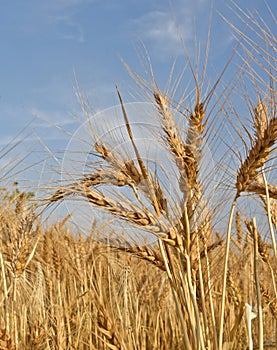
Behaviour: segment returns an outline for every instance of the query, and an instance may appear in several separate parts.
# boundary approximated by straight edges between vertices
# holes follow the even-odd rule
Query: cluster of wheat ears
[[[116,231],[105,243],[95,224],[92,235],[74,235],[66,225],[69,216],[45,230],[36,214],[37,207],[31,203],[26,192],[9,193],[3,189],[0,213],[0,260],[1,272],[0,295],[0,349],[226,349],[275,348],[277,343],[276,234],[277,224],[275,151],[277,135],[276,94],[274,87],[276,82],[276,38],[265,23],[252,17],[248,27],[255,39],[236,28],[240,45],[234,53],[244,54],[242,64],[233,81],[220,87],[220,94],[216,92],[222,80],[222,74],[208,92],[204,92],[204,81],[194,69],[190,60],[186,57],[194,82],[194,101],[186,92],[176,104],[174,94],[178,81],[172,90],[161,91],[153,75],[150,83],[129,69],[138,84],[152,101],[153,112],[161,127],[156,140],[165,147],[175,170],[178,185],[171,199],[166,186],[168,182],[160,177],[141,154],[121,93],[117,90],[124,126],[133,155],[101,138],[95,129],[91,129],[94,153],[99,161],[90,167],[95,169],[79,175],[70,183],[53,190],[45,201],[48,207],[74,197],[100,209],[119,222],[131,227],[139,235],[146,232],[154,238],[151,243],[139,244],[118,236]],[[211,179],[203,164],[207,144],[212,153],[216,179]],[[174,118],[177,111],[185,119],[186,127],[184,134]],[[249,115],[244,119],[235,104],[244,102]],[[240,100],[232,99],[233,93],[238,88],[239,82],[244,91]],[[90,110],[80,94],[84,115],[91,120]],[[246,83],[254,88],[255,95],[247,94]],[[240,142],[244,150],[234,147],[234,142]],[[214,180],[212,194],[207,189]]]

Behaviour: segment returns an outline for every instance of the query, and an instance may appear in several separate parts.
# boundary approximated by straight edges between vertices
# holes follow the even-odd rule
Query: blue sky
[[[138,55],[141,40],[148,50],[157,79],[163,85],[166,81],[173,61],[177,56],[182,65],[185,60],[168,0],[49,0],[45,1],[33,0],[0,1],[0,32],[1,40],[0,90],[1,146],[9,141],[27,125],[33,136],[38,135],[46,142],[57,137],[52,124],[64,127],[72,122],[72,112],[79,109],[74,90],[76,76],[84,93],[91,97],[93,106],[97,110],[114,105],[116,83],[123,91],[128,91],[128,87],[132,85],[132,81],[122,64],[119,57],[123,58],[136,71],[144,73]],[[192,55],[194,51],[194,34],[196,29],[198,39],[203,46],[206,40],[210,9],[210,0],[171,0],[185,44]],[[222,19],[218,13],[222,13],[232,22],[237,23],[238,19],[228,7],[231,1],[214,0],[210,57],[211,72],[219,72],[228,58],[235,43],[229,26]],[[236,1],[243,9],[252,11],[256,10],[267,20],[272,21],[262,0]],[[275,14],[277,5],[275,0],[267,1]],[[34,119],[35,114],[40,117]]]

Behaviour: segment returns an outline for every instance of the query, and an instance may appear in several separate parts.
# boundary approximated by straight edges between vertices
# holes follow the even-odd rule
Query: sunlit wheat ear
[[[252,142],[252,148],[249,149],[248,154],[245,160],[242,164],[237,177],[237,181],[236,185],[238,194],[245,191],[255,193],[261,196],[266,194],[266,189],[265,185],[261,179],[261,170],[269,159],[271,152],[273,151],[272,146],[275,144],[277,135],[277,126],[276,117],[273,113],[274,108],[273,105],[274,101],[270,100],[271,116],[268,115],[269,107],[259,97],[257,105],[253,110],[253,124],[255,132]],[[276,198],[277,187],[268,184],[268,193],[271,198]]]
[[[97,325],[99,330],[103,337],[103,339],[106,339],[105,343],[107,344],[108,348],[115,350],[119,350],[122,349],[121,345],[121,341],[111,320],[106,309],[102,306],[101,305],[98,307],[97,320]]]
[[[230,300],[236,307],[240,307],[242,302],[243,298],[239,289],[233,279],[231,275],[230,271],[228,271],[227,278],[227,289],[228,297]]]
[[[154,249],[149,245],[144,245],[146,246],[134,247],[130,246],[125,248],[116,248],[131,254],[143,260],[145,260],[164,271],[166,271],[164,261],[158,249]]]
[[[85,177],[84,183],[89,187],[94,185],[92,181],[90,184],[90,179],[94,179],[96,176],[96,184],[103,184],[107,175],[113,178],[112,182],[107,181],[107,183],[119,186],[119,187],[128,185],[132,188],[137,198],[138,197],[138,193],[135,187],[140,184],[140,190],[147,192],[145,188],[141,188],[142,176],[140,172],[132,160],[127,160],[123,161],[118,158],[116,154],[110,150],[103,144],[95,143],[94,147],[96,152],[105,160],[106,164],[103,165],[104,169],[98,173],[94,174],[87,174]]]
[[[168,102],[165,96],[163,96],[161,92],[155,90],[154,96],[157,106],[157,110],[161,117],[163,131],[164,133],[164,138],[169,150],[173,155],[177,167],[180,175],[179,178],[179,184],[180,190],[184,195],[184,199],[187,203],[188,213],[191,218],[195,205],[199,200],[201,196],[201,188],[198,177],[199,163],[199,157],[198,155],[201,136],[203,131],[203,127],[202,123],[205,113],[204,108],[202,104],[197,105],[194,112],[191,115],[189,119],[189,126],[187,139],[188,143],[184,142],[176,125],[170,109],[169,110]]]
[[[194,188],[198,187],[197,162],[194,155],[192,151],[187,144],[186,145],[179,133],[178,129],[173,118],[172,113],[168,107],[168,103],[166,99],[160,92],[156,91],[154,94],[155,100],[158,107],[158,111],[162,118],[162,122],[163,130],[165,134],[165,139],[170,150],[174,156],[176,164],[180,173],[180,183],[187,182],[187,186],[180,186],[180,190],[185,193],[186,193]]]
[[[109,164],[114,170],[123,171],[125,167],[124,162],[120,159],[116,155],[112,150],[107,147],[104,143],[97,142],[94,144],[94,148],[95,150],[97,155],[98,155],[102,158],[107,162],[107,166]]]
[[[94,145],[96,155],[100,156],[104,161],[101,165],[104,171],[107,167],[109,172],[117,173],[118,181],[118,186],[123,186],[127,185],[132,187],[134,193],[139,201],[141,193],[149,200],[153,207],[157,216],[166,211],[167,210],[166,201],[164,197],[162,188],[159,183],[158,179],[146,165],[140,154],[139,148],[137,147],[135,138],[134,138],[131,124],[130,124],[128,115],[121,95],[117,87],[117,92],[120,103],[122,115],[124,119],[125,128],[135,157],[132,159],[124,154],[126,150],[118,148],[116,151],[103,142],[98,140]]]
[[[265,196],[266,194],[266,188],[264,184],[259,182],[260,181],[258,175],[255,179],[255,183],[254,181],[253,183],[248,185],[247,191],[255,193],[261,196]],[[268,192],[270,199],[277,199],[277,186],[269,185],[268,183],[267,188],[268,186]],[[274,203],[274,201],[271,202]]]
[[[132,183],[138,186],[142,181],[142,175],[140,171],[135,164],[133,160],[129,160],[127,159],[123,161],[111,150],[104,144],[96,143],[94,145],[95,151],[107,162],[102,166],[110,166],[108,169],[112,172],[117,173],[119,177],[122,177],[122,181],[129,185]]]
[[[241,193],[249,190],[249,187],[257,177],[259,168],[260,170],[269,158],[271,151],[271,147],[275,144],[277,137],[277,117],[273,117],[268,123],[264,131],[263,135],[256,139],[253,145],[249,150],[246,158],[242,163],[240,168],[238,172],[236,184],[237,192],[238,197]]]
[[[95,149],[107,163],[108,168],[108,170],[102,170],[95,174],[87,174],[83,183],[88,187],[100,184],[109,184],[121,187],[127,185],[131,187],[134,193],[138,200],[140,199],[139,192],[144,194],[147,198],[151,200],[151,196],[147,182],[143,181],[144,178],[140,170],[133,160],[129,159],[122,161],[111,151],[103,144],[101,145],[97,143],[95,145]],[[164,197],[162,189],[156,177],[151,182],[152,189],[154,193],[158,207],[160,212],[163,212],[167,210],[166,200]]]
[[[264,207],[265,211],[269,217],[268,209],[268,205],[269,205],[270,217],[272,222],[276,229],[277,229],[277,204],[276,200],[277,198],[276,194],[275,196],[272,195],[272,191],[269,195],[270,196],[269,201],[269,203],[267,197],[264,195],[265,191],[263,191],[260,195],[260,197],[262,200],[264,204]],[[276,190],[276,185],[275,188]],[[277,194],[276,191],[275,193]]]
[[[171,109],[167,96],[163,95],[160,91],[156,90],[154,93],[157,111],[161,118],[162,130],[162,137],[166,146],[171,153],[179,174],[179,188],[183,196],[181,203],[181,207],[184,211],[182,216],[178,219],[181,225],[177,226],[177,231],[182,234],[186,243],[188,253],[191,254],[191,258],[195,259],[198,244],[195,244],[200,237],[201,253],[205,250],[205,244],[209,247],[209,239],[212,235],[209,226],[211,226],[211,215],[209,212],[207,204],[204,198],[204,192],[201,185],[199,177],[199,168],[202,154],[203,133],[205,129],[205,109],[203,103],[197,103],[193,111],[187,116],[187,130],[185,140],[180,134],[180,130],[176,124],[174,117],[174,110]],[[202,245],[204,236],[205,243]]]
[[[242,226],[241,219],[241,215],[239,211],[237,211],[236,214],[236,230],[237,238],[237,242],[241,251],[242,251],[242,247],[243,237],[244,236]]]
[[[262,260],[269,265],[270,265],[270,253],[267,245],[263,240],[260,233],[258,231],[257,234],[258,252]],[[246,219],[244,221],[250,235],[253,234],[253,223]],[[252,236],[251,238],[253,238]]]
[[[269,307],[269,309],[273,316],[276,321],[277,319],[277,302],[276,298],[272,297],[270,292],[262,285],[261,284],[261,289],[262,295],[265,305]]]
[[[153,234],[164,241],[173,246],[182,247],[182,238],[179,232],[174,228],[169,227],[169,226],[154,215],[146,208],[140,208],[133,204],[120,201],[115,201],[98,190],[94,190],[84,185],[73,184],[58,191],[50,198],[50,202],[55,202],[57,201],[73,195],[77,195],[85,199],[90,203],[100,208],[129,223],[145,230]]]

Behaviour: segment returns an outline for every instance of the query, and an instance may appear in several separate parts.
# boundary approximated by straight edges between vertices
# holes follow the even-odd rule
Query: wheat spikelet
[[[112,155],[108,148],[104,145],[103,144],[95,143],[94,146],[95,150],[101,155],[103,159],[108,159],[112,164],[113,157],[112,159]],[[118,160],[116,158],[115,163],[116,164],[118,164]]]
[[[20,193],[17,199],[15,207],[15,213],[16,215],[20,215],[22,217],[26,217],[26,210],[25,206],[26,198],[27,195],[23,192],[24,193]]]
[[[42,249],[41,253],[43,261],[47,267],[51,269],[52,257],[52,249],[54,242],[54,229],[52,227],[43,234],[42,245]]]
[[[55,243],[57,244],[53,244],[52,249],[52,254],[53,264],[54,270],[56,274],[58,280],[60,279],[61,273],[62,264],[62,260],[61,256],[58,242]]]
[[[158,181],[157,177],[155,176],[153,180],[153,186],[157,202],[160,212],[163,213],[168,214],[168,209],[167,200],[164,195],[163,190]]]
[[[265,211],[269,216],[268,209],[270,212],[271,221],[277,228],[277,201],[276,203],[277,195],[277,187],[269,184],[268,183],[266,187],[262,179],[259,175],[257,181],[249,187],[251,192],[257,193],[263,202]],[[267,197],[267,193],[269,197],[268,199]]]
[[[263,241],[259,232],[258,233],[258,251],[263,261],[269,265],[270,267],[270,252],[269,252],[267,244]]]
[[[261,99],[260,98],[257,105],[254,109],[254,121],[255,135],[256,139],[258,139],[264,136],[264,133],[267,126],[268,120],[267,112],[267,108]]]
[[[274,225],[275,225],[275,226],[277,230],[277,202],[275,200],[271,199],[270,200],[270,208],[271,220]],[[265,201],[265,208],[267,211],[267,204]]]
[[[248,185],[247,191],[255,193],[264,197],[266,196],[266,188],[264,184],[257,181],[254,181],[254,182]],[[277,199],[277,186],[271,185],[269,184],[267,185],[268,189],[268,193],[270,198],[273,199]],[[257,180],[259,177],[258,175]]]
[[[90,174],[85,176],[85,179],[81,181],[85,186],[90,187],[106,184],[112,185],[119,186],[119,187],[128,185],[132,187],[134,185],[134,181],[127,176],[121,171],[115,171],[109,170],[111,171],[100,171],[94,174]]]
[[[201,157],[201,150],[200,150],[202,142],[202,135],[204,131],[206,124],[204,123],[203,125],[203,119],[204,121],[206,111],[203,103],[197,103],[195,107],[194,112],[191,113],[189,119],[189,126],[188,128],[186,142],[189,146],[194,155],[195,159],[199,162]]]
[[[101,332],[104,338],[103,342],[106,344],[109,349],[114,350],[118,350],[122,349],[122,348],[114,327],[107,312],[104,308],[103,306],[98,305],[98,316],[97,314],[98,328],[100,332]]]
[[[241,220],[241,216],[239,211],[237,211],[236,214],[236,229],[237,237],[237,241],[240,247],[241,252],[242,250],[242,245],[243,233]]]
[[[140,172],[135,165],[133,160],[128,160],[122,161],[110,150],[103,144],[96,143],[94,146],[96,150],[100,155],[107,163],[107,164],[113,168],[106,169],[91,175],[87,175],[83,181],[80,181],[88,186],[92,186],[105,183],[112,184],[119,186],[123,186],[128,185],[134,189],[134,185],[140,184],[142,180],[142,176]]]
[[[30,253],[29,250],[29,239],[28,235],[23,235],[23,237],[19,237],[16,246],[13,247],[13,255],[11,263],[13,275],[17,278],[22,275],[22,274],[25,270],[26,264]]]
[[[236,307],[240,307],[242,302],[242,297],[240,292],[233,279],[232,279],[230,271],[228,271],[227,278],[227,290],[229,299],[233,302]]]
[[[133,160],[130,160],[122,161],[110,150],[103,144],[99,144],[97,143],[94,145],[95,149],[108,164],[111,165],[115,172],[118,171],[120,175],[121,176],[125,176],[130,179],[128,181],[133,180],[136,185],[137,185],[141,182],[142,178],[142,176],[140,172],[135,165]]]
[[[128,160],[122,161],[110,150],[103,144],[96,143],[94,146],[96,150],[109,165],[112,166],[113,170],[109,169],[104,171],[101,171],[95,174],[91,175],[87,175],[84,182],[87,186],[93,186],[95,180],[95,184],[99,184],[104,183],[106,178],[110,176],[115,179],[111,183],[115,184],[119,186],[129,185],[132,186],[141,184],[143,178],[141,173],[135,165],[134,160]],[[109,183],[109,180],[106,180],[106,183]],[[117,179],[117,184],[115,183]],[[92,180],[92,183],[89,181]],[[88,182],[85,181],[88,180]]]
[[[126,172],[134,182],[137,185],[139,185],[141,182],[143,178],[142,179],[142,175],[138,169],[135,165],[134,161],[132,160],[128,160],[124,162],[124,167],[125,165]]]

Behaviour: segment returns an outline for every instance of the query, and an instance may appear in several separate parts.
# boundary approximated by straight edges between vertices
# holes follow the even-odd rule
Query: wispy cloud
[[[62,111],[52,111],[52,112],[35,108],[31,108],[30,113],[35,117],[35,121],[31,124],[33,128],[56,128],[54,127],[62,128],[74,124],[76,124],[76,120],[72,117],[68,115],[66,115],[66,117]]]
[[[25,19],[21,25],[23,31],[36,36],[38,32],[51,36],[53,30],[57,37],[64,40],[69,40],[76,41],[80,43],[84,43],[85,37],[83,27],[78,14],[78,18],[76,14],[89,4],[92,4],[100,0],[50,0],[42,2],[38,2],[34,0],[30,0],[28,4],[29,8],[28,7],[24,9],[24,14],[23,18]]]
[[[180,42],[177,29],[173,19],[169,13],[160,11],[152,11],[133,21],[132,25],[131,25],[134,32],[137,35],[144,41],[148,42],[156,53],[160,55],[167,56],[175,55],[181,53],[180,46]],[[190,29],[188,26],[185,30],[183,34],[186,39],[191,37]]]
[[[75,130],[78,126],[78,121],[68,114],[67,115],[61,110],[51,111],[35,108],[21,108],[17,106],[8,105],[1,107],[0,112],[2,116],[1,121],[5,128],[0,133],[0,148],[5,145],[18,143],[21,139],[21,143],[31,142],[37,139],[37,135],[42,135],[43,140],[68,138],[65,131],[71,129]]]
[[[202,0],[195,0],[194,2],[188,1],[179,1],[174,8],[175,15],[177,19],[176,21],[169,7],[165,10],[157,10],[149,12],[138,18],[132,21],[130,26],[132,31],[144,41],[150,45],[156,55],[160,55],[163,57],[170,57],[175,56],[183,52],[180,40],[180,34],[186,46],[189,47],[193,43],[195,32],[195,20],[201,27],[203,14],[207,19],[207,9],[209,6],[209,2],[205,2]],[[178,26],[175,24],[177,20]]]
[[[75,21],[74,21],[72,17],[68,15],[64,15],[62,16],[58,16],[52,17],[52,20],[56,28],[57,33],[60,38],[66,40],[73,40],[83,44],[84,40],[84,32],[80,24]]]

